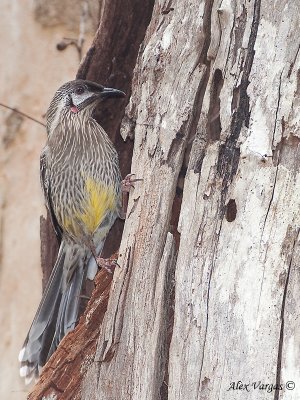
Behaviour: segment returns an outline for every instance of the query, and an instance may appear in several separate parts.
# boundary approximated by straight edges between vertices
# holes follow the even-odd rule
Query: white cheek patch
[[[79,95],[75,93],[72,93],[71,98],[72,96],[72,102],[75,107],[78,106],[87,99],[92,96],[92,93],[85,91],[84,93]]]

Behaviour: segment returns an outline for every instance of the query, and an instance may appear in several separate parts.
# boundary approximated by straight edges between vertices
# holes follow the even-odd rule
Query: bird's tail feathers
[[[84,265],[87,259],[87,254],[84,254],[75,246],[62,241],[57,259],[34,319],[27,336],[22,349],[19,354],[19,360],[21,364],[20,371],[20,376],[25,378],[25,383],[29,383],[34,379],[38,378],[40,370],[56,349],[59,343],[68,331],[73,330],[77,321],[80,299],[80,295],[85,273]],[[71,268],[73,275],[68,274]]]

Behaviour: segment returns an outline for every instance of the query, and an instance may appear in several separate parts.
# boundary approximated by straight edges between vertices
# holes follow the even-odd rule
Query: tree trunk
[[[300,346],[299,323],[300,294],[299,189],[300,180],[299,127],[300,62],[299,25],[300,5],[292,0],[278,2],[257,0],[247,1],[180,0],[166,3],[157,0],[134,70],[131,97],[122,122],[121,133],[124,139],[135,137],[131,170],[144,181],[136,184],[130,196],[127,215],[119,255],[120,268],[115,272],[105,315],[101,314],[98,321],[98,342],[94,357],[79,375],[81,390],[72,395],[56,383],[39,393],[60,393],[61,399],[104,400],[166,400],[264,399],[272,395],[274,399],[300,399]],[[95,305],[103,299],[94,295],[84,317],[95,315]],[[72,372],[72,363],[62,368],[57,361],[54,368],[67,375]],[[60,348],[48,364],[59,359]],[[75,343],[80,324],[72,338]],[[44,374],[50,373],[46,366]]]

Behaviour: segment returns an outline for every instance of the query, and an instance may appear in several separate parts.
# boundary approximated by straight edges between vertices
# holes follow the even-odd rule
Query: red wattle
[[[76,106],[72,106],[71,108],[71,112],[76,113],[79,111],[77,107]]]

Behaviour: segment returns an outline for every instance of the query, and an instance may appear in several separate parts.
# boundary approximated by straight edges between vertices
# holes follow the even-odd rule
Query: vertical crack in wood
[[[255,52],[254,48],[257,36],[258,28],[260,17],[260,12],[261,0],[255,0],[251,30],[249,38],[247,56],[246,56],[239,88],[239,96],[237,104],[237,108],[233,115],[231,125],[231,132],[224,144],[220,145],[217,167],[218,174],[223,178],[222,183],[222,191],[220,208],[221,218],[223,218],[226,209],[225,205],[226,197],[229,186],[235,175],[239,164],[240,152],[239,146],[237,143],[243,125],[248,126],[250,117],[249,102],[249,97],[247,93],[247,89],[249,84],[249,78],[254,58]]]
[[[300,50],[300,43],[299,45],[294,58],[291,64],[290,65],[289,72],[288,70],[287,78],[290,78],[291,74],[295,64],[297,58]]]
[[[204,64],[209,65],[210,61],[207,56],[209,47],[211,42],[211,17],[214,0],[207,0],[205,3],[204,7],[203,22],[203,33],[205,36],[204,44],[200,55],[199,62],[201,62]]]
[[[205,36],[203,47],[201,53],[199,54],[199,58],[195,64],[194,69],[200,64],[206,65],[206,69],[201,77],[195,96],[194,103],[190,120],[179,130],[185,132],[186,140],[185,154],[182,160],[182,164],[179,175],[177,185],[177,189],[178,193],[181,197],[180,202],[181,207],[182,194],[187,167],[190,162],[190,156],[191,148],[196,137],[196,133],[202,107],[204,97],[207,87],[210,71],[210,60],[208,60],[207,55],[211,40],[211,16],[213,4],[213,0],[206,2],[203,15],[203,33]],[[180,211],[180,207],[174,207],[173,203],[173,208],[176,213],[176,225],[177,227]],[[173,142],[170,151],[173,147]],[[179,247],[179,242],[177,244]]]
[[[207,134],[207,140],[210,142],[220,140],[220,136],[222,128],[220,118],[220,96],[224,81],[221,69],[215,69],[213,77],[211,87],[211,92],[210,97],[209,108],[207,116],[207,124],[206,128]]]
[[[261,242],[264,232],[266,223],[271,207],[274,197],[275,190],[277,181],[279,165],[280,163],[282,151],[284,145],[283,136],[283,131],[280,143],[277,146],[273,153],[274,162],[276,163],[276,168],[274,181],[270,200],[268,205],[266,214],[264,220],[263,227],[262,229],[260,242]],[[275,117],[277,120],[277,117],[281,93],[280,95],[281,79],[282,74],[281,72],[280,78],[279,91],[278,100],[278,104],[276,112],[276,117]],[[275,133],[276,125],[276,121],[275,119],[275,124],[274,131]],[[274,139],[274,135],[273,133],[273,137]]]
[[[223,220],[221,220],[219,231],[216,234],[216,238],[214,242],[214,247],[212,257],[212,264],[209,272],[209,276],[207,288],[206,310],[206,320],[204,334],[202,353],[200,370],[198,382],[197,380],[197,390],[199,394],[200,392],[200,387],[202,379],[202,373],[204,361],[204,357],[206,345],[207,334],[208,330],[209,312],[209,306],[210,294],[211,284],[212,274],[214,270],[215,258],[216,250],[218,247],[220,237],[220,233],[222,228],[222,224]]]
[[[165,309],[166,307],[165,316],[166,320],[165,324],[166,328],[162,331],[164,336],[160,342],[161,350],[159,356],[160,356],[161,370],[164,371],[164,378],[160,387],[159,391],[161,396],[160,400],[168,400],[168,365],[169,357],[170,345],[172,334],[174,318],[174,312],[173,305],[174,307],[175,287],[175,268],[177,255],[176,248],[176,244],[173,235],[173,239],[169,233],[166,239],[165,252],[167,257],[166,264],[166,275],[164,284],[164,288],[163,292],[165,297]],[[172,238],[173,242],[170,244]],[[167,245],[169,247],[167,250]]]
[[[274,139],[276,131],[277,123],[278,113],[280,105],[281,95],[281,89],[282,79],[283,69],[280,74],[279,81],[278,90],[277,107],[276,105],[275,117],[273,133],[272,138],[272,147],[274,147]]]
[[[98,363],[110,361],[113,355],[115,347],[118,343],[121,335],[122,330],[122,326],[119,326],[117,333],[116,330],[116,322],[117,320],[123,324],[124,308],[126,303],[126,299],[128,290],[128,285],[132,271],[133,261],[131,255],[132,251],[134,254],[134,244],[133,247],[133,252],[131,246],[128,251],[127,259],[125,269],[125,277],[122,282],[122,284],[117,302],[117,307],[114,316],[112,326],[111,342],[105,341],[105,344],[101,350],[97,349],[97,350],[94,362]],[[99,382],[99,379],[96,380]]]
[[[261,242],[265,227],[266,223],[270,210],[274,197],[275,190],[277,181],[278,173],[278,169],[279,165],[277,165],[276,168],[274,181],[272,191],[270,200],[268,206],[267,211],[265,216],[263,225],[261,233],[261,238],[260,242]]]
[[[281,373],[282,359],[283,346],[284,330],[284,315],[285,311],[286,299],[288,288],[291,268],[293,261],[294,252],[296,243],[298,239],[300,229],[298,229],[296,233],[296,236],[293,243],[291,254],[291,258],[289,263],[286,281],[282,300],[281,315],[281,324],[279,340],[278,347],[277,366],[276,369],[276,387],[274,395],[274,400],[279,400]]]
[[[191,149],[196,137],[196,132],[202,107],[203,101],[207,86],[210,69],[208,67],[203,74],[198,86],[195,97],[192,113],[189,121],[184,124],[180,130],[184,138],[186,135],[186,140],[183,158],[182,159],[182,163],[178,177],[176,187],[176,192],[173,200],[170,225],[172,229],[171,232],[174,236],[176,243],[176,248],[179,249],[180,239],[180,235],[177,229],[181,207],[184,183],[187,170],[190,160]],[[172,143],[170,150],[174,151],[176,139]],[[176,140],[182,140],[181,137]]]
[[[195,64],[194,69],[200,64],[206,65],[206,69],[202,76],[197,89],[194,101],[192,113],[190,119],[180,131],[185,131],[186,143],[184,151],[184,155],[182,159],[182,163],[178,178],[175,194],[172,207],[171,221],[171,225],[176,226],[176,232],[173,232],[176,244],[176,248],[178,249],[180,244],[180,235],[177,230],[182,200],[182,195],[187,168],[190,162],[190,154],[193,143],[196,137],[197,128],[201,113],[204,96],[206,91],[210,73],[210,68],[211,62],[208,60],[207,55],[211,40],[211,17],[213,4],[213,0],[206,2],[203,17],[203,33],[205,36],[203,47],[199,58]],[[174,315],[174,311],[175,291],[170,298],[170,303],[168,317],[170,324],[167,340],[167,363],[169,358],[170,344],[173,331]],[[161,389],[162,400],[168,400],[168,390],[163,390],[163,386]],[[165,374],[165,381],[168,382],[168,376]],[[174,283],[173,292],[175,289],[175,281]],[[166,368],[166,374],[168,372]]]
[[[240,51],[243,47],[243,39],[247,23],[247,17],[248,15],[246,6],[243,3],[241,12],[238,16],[234,15],[233,24],[232,31],[231,29],[229,48],[230,49],[231,49],[231,45],[233,41],[232,56],[232,66],[236,63],[239,56]],[[229,57],[228,57],[226,61],[225,70],[226,70]],[[229,49],[228,54],[229,55],[230,55],[230,51]]]

